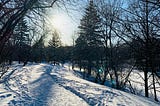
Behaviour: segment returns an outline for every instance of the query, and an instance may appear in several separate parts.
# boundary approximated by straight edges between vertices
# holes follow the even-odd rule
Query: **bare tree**
[[[124,21],[125,32],[126,38],[131,40],[132,44],[132,48],[134,51],[134,57],[136,61],[137,66],[141,68],[144,72],[145,90],[145,96],[148,97],[149,97],[148,88],[148,73],[151,72],[152,72],[153,78],[153,85],[155,98],[156,102],[158,100],[156,94],[155,84],[155,80],[154,76],[156,73],[156,69],[158,68],[158,64],[156,64],[157,58],[158,56],[159,58],[159,48],[158,50],[159,44],[159,32],[160,30],[158,26],[157,26],[160,21],[160,19],[158,18],[160,15],[154,4],[150,3],[149,0],[136,0],[131,3],[127,12],[126,21]]]
[[[114,43],[113,45],[113,41],[115,43],[114,41],[117,41],[115,40],[116,35],[113,30],[115,27],[119,27],[117,26],[118,22],[117,21],[121,15],[121,11],[122,1],[116,0],[110,0],[106,2],[105,0],[101,0],[101,4],[99,5],[101,5],[99,9],[99,12],[101,15],[103,22],[102,21],[103,25],[102,30],[104,31],[102,36],[102,40],[104,44],[105,52],[105,69],[103,81],[102,83],[104,84],[107,74],[110,73],[111,69],[113,71],[116,79],[116,85],[117,89],[119,86],[118,77],[118,72],[117,74],[118,70],[116,69],[116,65],[115,62],[113,58],[114,57],[113,54],[113,49],[115,45]],[[111,79],[112,78],[112,74],[110,74]]]

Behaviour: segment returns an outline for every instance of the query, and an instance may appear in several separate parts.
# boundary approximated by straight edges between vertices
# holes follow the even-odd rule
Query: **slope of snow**
[[[73,73],[73,71],[69,71],[68,68],[62,67],[57,65],[57,66],[50,65],[46,64],[35,64],[33,65],[29,65],[25,67],[19,67],[12,75],[8,81],[4,84],[0,84],[0,102],[2,106],[56,106],[159,106],[159,104],[150,100],[149,99],[144,97],[140,97],[120,91],[107,87],[100,85],[87,81],[75,76]]]
[[[144,96],[145,94],[144,87],[145,89],[144,78],[144,72],[139,71],[137,70],[133,70],[129,78],[131,84],[133,89],[135,90],[135,94],[142,95]],[[150,72],[148,74],[148,79],[149,93],[149,97],[150,97],[154,98],[153,83],[153,78]],[[155,78],[156,78],[155,82],[157,83],[155,84],[157,92],[156,91],[157,95],[158,100],[160,100],[160,85],[158,83],[160,80],[160,78],[159,80],[156,76]]]

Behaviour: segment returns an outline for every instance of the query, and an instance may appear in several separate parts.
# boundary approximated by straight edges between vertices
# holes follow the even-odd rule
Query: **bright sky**
[[[54,30],[54,28],[60,33],[60,37],[61,39],[63,44],[66,45],[72,45],[72,41],[71,37],[73,34],[74,30],[78,29],[77,28],[77,24],[74,22],[73,21],[68,15],[61,13],[57,14],[55,14],[50,16],[51,25],[52,25]]]
[[[82,16],[81,13],[82,15],[82,11],[77,11],[70,9],[65,10],[63,9],[51,8],[53,9],[49,9],[48,14],[49,14],[48,18],[49,22],[50,25],[48,26],[52,29],[53,28],[54,30],[54,28],[60,33],[60,37],[63,44],[64,45],[72,45],[73,43],[72,37],[75,36],[76,36],[75,33],[78,29],[79,23],[79,22]]]
[[[60,37],[63,44],[64,45],[72,45],[73,43],[73,39],[72,41],[73,36],[77,36],[75,34],[75,32],[77,32],[80,21],[80,20],[82,17],[82,15],[87,3],[88,3],[88,0],[79,0],[77,4],[78,5],[70,5],[65,4],[66,8],[63,7],[65,6],[60,6],[63,8],[56,7],[49,9],[48,13],[49,17],[48,16],[50,26],[49,27],[54,29],[54,28],[60,33]]]

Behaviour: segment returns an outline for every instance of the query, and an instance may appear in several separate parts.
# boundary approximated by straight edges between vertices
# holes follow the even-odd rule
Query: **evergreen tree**
[[[23,61],[25,64],[28,59],[30,50],[30,42],[29,33],[29,29],[27,25],[27,22],[24,18],[21,20],[20,21],[15,28],[14,32],[13,33],[13,38],[12,36],[11,40],[15,49],[16,47],[17,49],[13,51],[13,56],[17,58],[14,59],[18,59],[19,63],[21,61]]]
[[[39,62],[41,62],[45,60],[45,54],[44,50],[45,46],[44,45],[45,35],[42,35],[35,43],[32,47],[32,61]]]
[[[25,44],[29,44],[29,32],[26,20],[23,18],[17,25],[15,28],[13,37],[12,37],[14,41],[14,44],[17,45],[21,46],[21,45]]]
[[[92,74],[91,73],[92,62],[95,61],[99,60],[100,56],[98,55],[100,51],[97,49],[102,46],[101,37],[101,29],[100,31],[101,24],[101,20],[96,9],[96,5],[94,4],[93,0],[90,0],[89,4],[85,10],[85,13],[82,19],[81,20],[80,24],[82,24],[79,26],[80,32],[80,36],[77,38],[75,48],[77,59],[81,59],[79,61],[85,60],[88,61],[88,75]]]
[[[50,39],[48,43],[49,43],[48,51],[47,56],[48,54],[48,61],[53,61],[55,65],[56,61],[59,61],[60,56],[59,55],[59,48],[61,45],[61,43],[59,35],[57,31],[55,31],[52,35],[52,39]]]
[[[52,35],[52,39],[48,40],[50,41],[48,42],[50,47],[56,48],[61,46],[61,43],[58,32],[56,30]]]
[[[101,32],[100,29],[101,25],[101,21],[100,16],[99,16],[97,11],[96,6],[93,1],[94,0],[90,0],[89,4],[85,11],[85,13],[82,19],[81,18],[81,23],[80,23],[81,25],[79,26],[80,32],[80,36],[84,36],[84,40],[85,40],[88,46],[101,45],[101,35],[100,37]]]

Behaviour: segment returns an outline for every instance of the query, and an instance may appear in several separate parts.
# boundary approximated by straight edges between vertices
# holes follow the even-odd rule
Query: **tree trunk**
[[[108,72],[108,68],[106,68],[104,72],[104,77],[102,81],[103,86],[105,83]]]
[[[82,69],[82,64],[80,59],[79,62],[80,72]]]
[[[98,80],[100,76],[100,73],[98,71],[96,74],[95,83],[98,83]]]
[[[158,100],[156,92],[155,80],[155,76],[152,70],[153,83],[154,95],[154,96],[155,101],[159,101]]]
[[[145,87],[145,97],[149,97],[148,88],[148,68],[147,66],[145,72],[144,70],[144,75]]]
[[[146,36],[146,52],[145,50],[146,54],[146,58],[147,56],[146,61],[146,70],[144,71],[145,83],[145,96],[148,97],[149,97],[148,88],[148,79],[149,65],[149,61],[148,57],[150,56],[149,51],[149,23],[148,25],[149,21],[148,19],[149,17],[148,4],[148,0],[146,0],[145,13],[146,11],[145,25],[146,23],[145,27],[146,26],[145,32]]]
[[[87,76],[88,78],[91,74],[91,61],[88,61],[88,71]]]
[[[115,77],[116,79],[115,78],[116,82],[116,88],[119,89],[119,86],[118,75],[116,68],[114,70]]]
[[[20,65],[20,55],[18,55],[18,62]]]
[[[72,70],[74,70],[74,61],[72,61]]]

